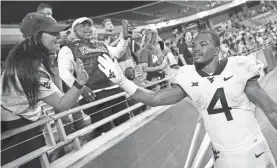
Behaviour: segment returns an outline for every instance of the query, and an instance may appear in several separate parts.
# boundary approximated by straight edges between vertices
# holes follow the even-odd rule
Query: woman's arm
[[[162,70],[166,67],[166,64],[163,63],[162,65],[153,67],[149,67],[148,64],[149,63],[143,63],[142,66],[143,71],[147,73],[148,72],[154,72]]]
[[[73,85],[67,93],[63,95],[55,85],[52,81],[45,78],[41,78],[40,81],[40,91],[39,96],[43,101],[56,109],[60,111],[64,111],[70,109],[78,100],[81,94],[84,85],[87,81],[88,79],[88,75],[84,68],[83,64],[81,60],[77,59],[76,61],[75,70],[77,77]]]
[[[57,91],[54,93],[48,96],[43,98],[42,101],[44,101],[46,103],[59,111],[64,111],[68,110],[77,102],[79,97],[80,97],[81,93],[81,89],[77,89],[74,85],[67,93],[63,95],[61,92]]]
[[[187,65],[187,64],[184,58],[183,54],[179,54],[179,58],[183,64],[183,65]]]

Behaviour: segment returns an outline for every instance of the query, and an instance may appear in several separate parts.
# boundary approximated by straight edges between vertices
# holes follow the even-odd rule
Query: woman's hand
[[[80,85],[84,85],[86,83],[89,78],[89,77],[87,73],[84,68],[83,62],[79,59],[77,59],[76,62],[75,66],[75,70],[77,77],[76,79],[77,81]]]

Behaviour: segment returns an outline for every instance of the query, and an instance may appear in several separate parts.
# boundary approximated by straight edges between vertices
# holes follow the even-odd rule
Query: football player
[[[100,70],[114,83],[119,85],[136,100],[144,103],[150,106],[157,106],[174,104],[180,101],[186,97],[190,98],[199,111],[204,121],[205,128],[211,139],[213,145],[214,163],[214,168],[264,168],[269,167],[276,168],[276,164],[269,148],[267,142],[262,133],[259,125],[254,115],[257,106],[261,108],[269,119],[275,128],[277,128],[277,106],[262,89],[257,81],[259,77],[259,73],[263,68],[263,64],[251,56],[229,57],[219,61],[220,47],[220,40],[216,33],[210,32],[202,32],[194,39],[193,46],[193,57],[194,65],[188,65],[180,68],[175,78],[176,84],[169,88],[161,90],[155,92],[141,88],[125,78],[116,61],[111,59],[106,55],[98,58]]]

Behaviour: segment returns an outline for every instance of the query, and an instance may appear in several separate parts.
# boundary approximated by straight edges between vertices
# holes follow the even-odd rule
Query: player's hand
[[[89,87],[85,86],[84,86],[82,90],[82,93],[81,94],[84,99],[90,102],[95,100],[96,96],[94,92],[92,92],[92,91]]]
[[[117,84],[121,85],[121,84],[125,78],[126,79],[122,72],[122,71],[119,66],[116,59],[112,60],[110,57],[105,54],[102,55],[104,56],[99,56],[98,59],[99,64],[98,65],[99,69],[109,78],[109,80],[115,84]]]
[[[77,59],[76,62],[75,66],[75,70],[77,77],[76,79],[79,84],[84,85],[86,83],[89,78],[88,74],[87,73],[84,69],[84,67],[83,62],[79,59]]]

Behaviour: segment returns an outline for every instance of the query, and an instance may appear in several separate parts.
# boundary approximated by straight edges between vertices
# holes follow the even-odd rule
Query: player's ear
[[[215,50],[215,55],[218,55],[220,53],[221,49],[220,47],[216,47]]]

